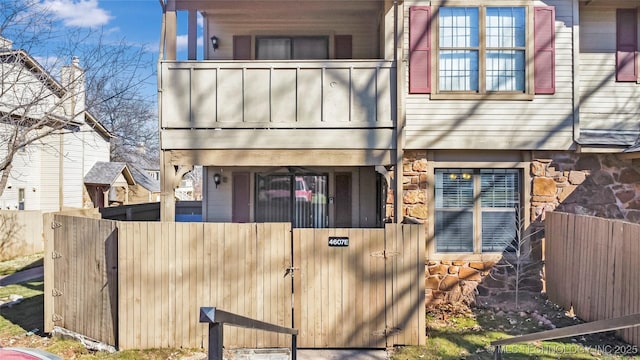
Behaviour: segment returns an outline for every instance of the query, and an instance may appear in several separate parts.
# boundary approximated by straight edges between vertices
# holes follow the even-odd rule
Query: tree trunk
[[[6,187],[8,180],[9,175],[12,168],[12,164],[8,163],[6,167],[2,172],[2,174],[0,177],[0,197],[2,196]]]

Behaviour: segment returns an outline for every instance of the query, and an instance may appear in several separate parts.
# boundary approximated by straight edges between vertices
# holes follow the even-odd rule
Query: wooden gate
[[[299,329],[298,345],[303,348],[382,348],[398,344],[414,345],[423,344],[425,336],[424,289],[424,228],[419,225],[387,225],[385,229],[293,229],[294,317],[294,328]]]
[[[82,334],[98,341],[117,346],[118,316],[118,292],[117,253],[118,239],[117,222],[113,221],[79,217],[47,214],[45,219],[45,231],[49,232],[45,262],[45,295],[45,331],[51,331],[54,325]]]

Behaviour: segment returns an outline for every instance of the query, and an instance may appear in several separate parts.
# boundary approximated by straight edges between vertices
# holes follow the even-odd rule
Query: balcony
[[[396,115],[396,70],[394,62],[382,60],[336,60],[314,61],[163,61],[160,68],[162,146],[164,150],[181,149],[389,149],[395,148],[394,131]]]

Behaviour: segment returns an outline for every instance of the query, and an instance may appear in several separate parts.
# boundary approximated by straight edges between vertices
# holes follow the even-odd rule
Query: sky
[[[159,0],[42,0],[42,4],[51,11],[53,17],[61,21],[62,25],[69,27],[92,28],[101,28],[116,40],[124,38],[129,42],[137,44],[143,44],[153,51],[158,52],[162,11]],[[178,43],[179,51],[186,51],[186,19],[178,18]]]
[[[161,31],[162,9],[159,0],[37,0],[42,7],[55,20],[62,30],[96,30],[105,35],[107,41],[119,42],[123,40],[135,47],[144,47],[149,53],[153,59],[149,65],[155,69]],[[177,56],[178,60],[187,59],[187,14],[183,12],[178,12],[178,25]],[[157,86],[154,79],[143,91],[151,97],[157,96]],[[37,49],[30,49],[34,57],[47,68],[47,58],[37,53]],[[21,48],[21,44],[16,43],[14,47]],[[60,64],[59,60],[51,63]],[[197,29],[202,32],[201,25]],[[199,58],[201,58],[201,50],[199,50]]]

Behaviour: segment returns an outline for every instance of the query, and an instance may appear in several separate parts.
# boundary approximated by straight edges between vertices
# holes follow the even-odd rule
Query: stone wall
[[[613,154],[602,155],[590,154],[558,153],[542,153],[534,155],[531,165],[532,186],[531,209],[532,222],[544,220],[544,212],[555,210],[571,213],[615,219],[620,219],[636,223],[640,223],[640,168],[630,160],[625,160]]]
[[[565,152],[535,152],[532,158],[530,171],[531,194],[524,194],[531,207],[530,226],[527,230],[530,237],[528,257],[523,262],[526,269],[519,284],[521,291],[540,292],[542,287],[541,239],[545,212],[553,210],[640,222],[640,173],[637,165],[612,154],[580,154]],[[428,307],[444,303],[474,303],[476,295],[489,296],[515,290],[515,271],[504,259],[495,261],[445,261],[425,259],[425,273],[426,303]],[[428,174],[428,163],[425,151],[408,151],[403,162],[403,202],[402,206],[403,222],[422,223],[426,226],[429,219],[428,206],[429,193]],[[393,219],[393,192],[391,189],[387,202],[387,217]]]

